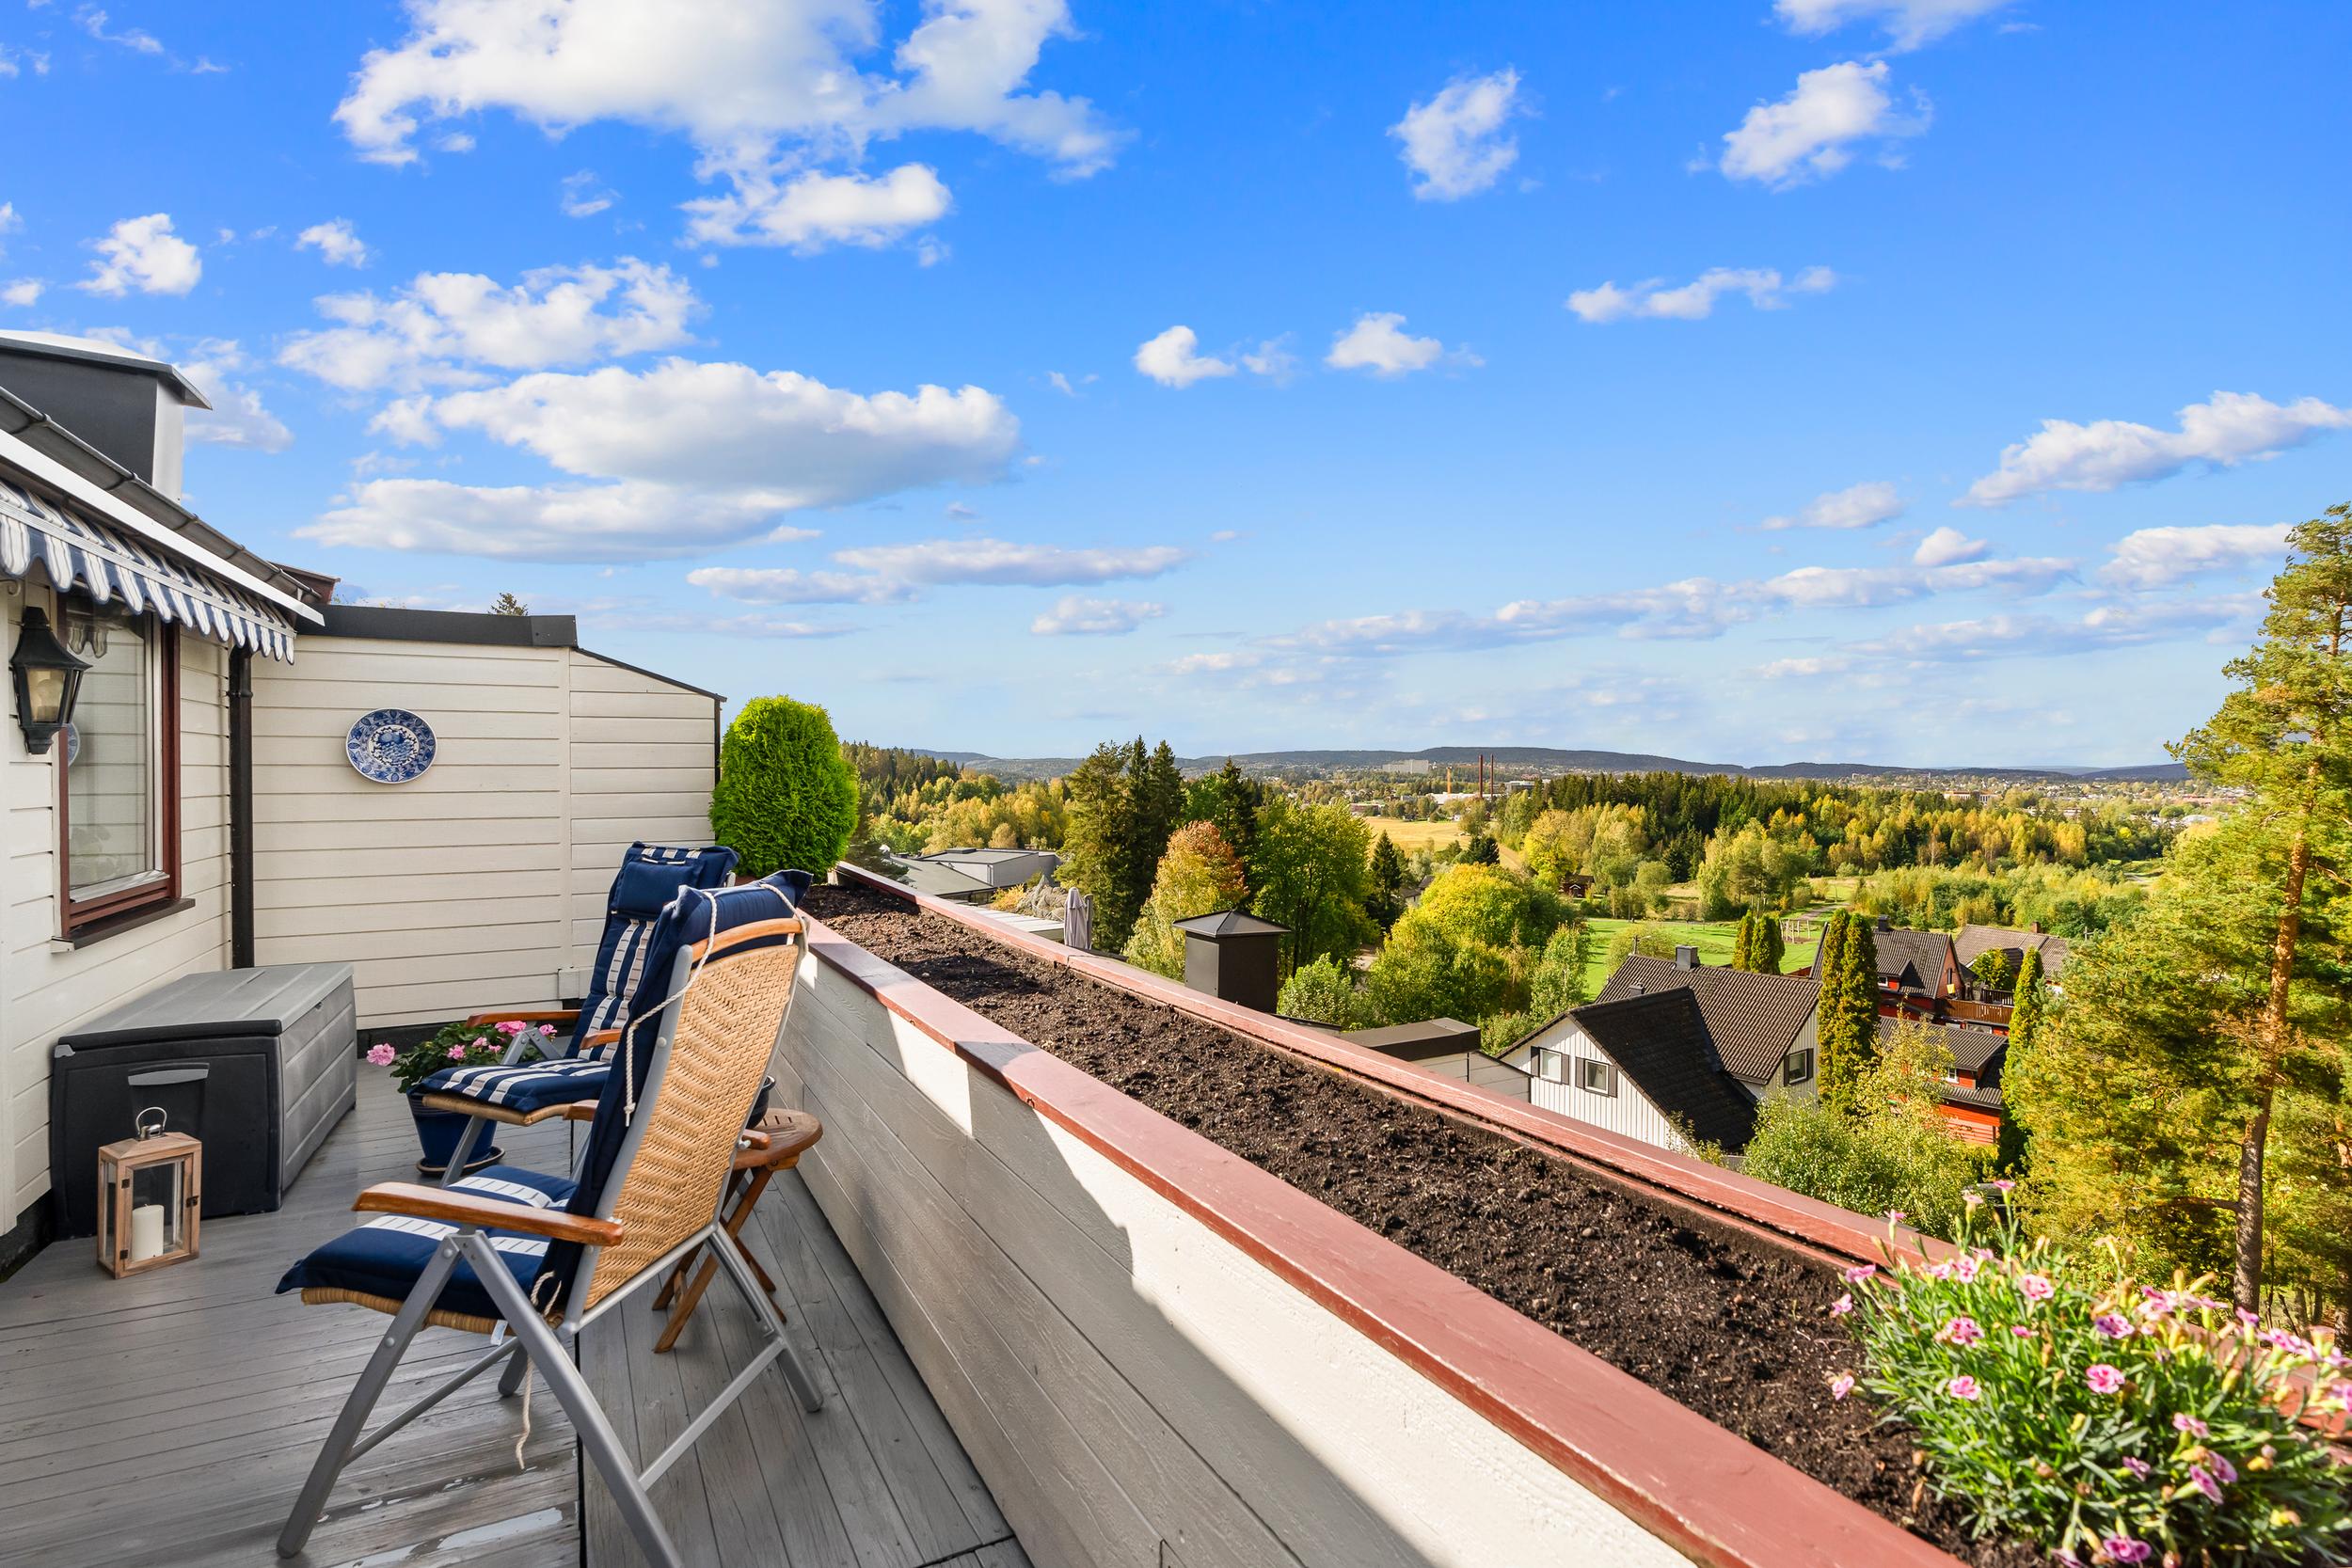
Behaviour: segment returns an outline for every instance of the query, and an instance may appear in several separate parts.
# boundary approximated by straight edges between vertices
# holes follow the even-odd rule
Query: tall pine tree
[[[1755,967],[1753,957],[1755,916],[1753,911],[1741,914],[1736,927],[1731,967],[1740,971],[1752,971]]]
[[[1814,968],[1820,986],[1818,1032],[1820,1066],[1820,1094],[1825,1103],[1850,1117],[1861,1115],[1860,1094],[1877,1060],[1877,972],[1874,936],[1867,916],[1843,910],[1833,915]]]

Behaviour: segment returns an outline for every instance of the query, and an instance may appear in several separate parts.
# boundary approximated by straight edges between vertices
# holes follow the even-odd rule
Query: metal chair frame
[[[302,1552],[340,1474],[350,1464],[501,1360],[501,1394],[512,1396],[528,1367],[536,1368],[571,1420],[581,1447],[602,1476],[646,1560],[659,1568],[683,1568],[678,1550],[650,1502],[650,1489],[771,1364],[778,1362],[805,1411],[820,1410],[825,1396],[787,1338],[781,1311],[758,1287],[756,1266],[723,1219],[731,1181],[721,1181],[707,1223],[585,1308],[601,1245],[584,1243],[563,1318],[553,1323],[532,1301],[499,1257],[485,1227],[468,1225],[444,1239],[383,1335],[331,1430],[277,1543],[281,1558]],[[582,1330],[648,1286],[658,1286],[706,1244],[742,1296],[769,1342],[642,1472],[634,1466],[573,1356]],[[490,1350],[364,1437],[361,1429],[460,1260],[468,1261],[500,1310]],[[691,981],[704,949],[742,933],[725,932],[679,952],[637,1110],[600,1194],[596,1218],[612,1222],[669,1071],[672,1049]],[[786,922],[796,935],[791,948],[804,951],[806,935],[796,920]],[[707,966],[730,961],[714,953]],[[520,1209],[518,1222],[536,1212]]]

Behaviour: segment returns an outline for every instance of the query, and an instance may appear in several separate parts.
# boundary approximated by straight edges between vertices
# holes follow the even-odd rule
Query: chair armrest
[[[600,1103],[596,1099],[568,1102],[555,1109],[564,1119],[579,1122],[593,1122]]]
[[[521,1112],[506,1107],[488,1104],[460,1095],[426,1093],[417,1097],[424,1108],[482,1119],[506,1126],[526,1127],[564,1115],[567,1107],[562,1105],[547,1106],[529,1112]],[[593,1112],[594,1101],[586,1104]]]
[[[469,1026],[481,1026],[507,1021],[572,1024],[577,1022],[580,1010],[576,1008],[537,1009],[504,1009],[482,1012],[469,1016],[464,1022]]]
[[[624,1227],[619,1221],[575,1215],[559,1210],[543,1210],[442,1188],[405,1182],[378,1183],[363,1191],[354,1204],[355,1212],[396,1213],[488,1229],[507,1230],[587,1245],[609,1246],[621,1241]]]
[[[612,1044],[622,1037],[623,1030],[616,1027],[596,1031],[575,1042],[575,1054],[581,1053]]]

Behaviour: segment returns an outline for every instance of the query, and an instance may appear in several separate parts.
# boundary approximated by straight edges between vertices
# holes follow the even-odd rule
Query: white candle
[[[154,1259],[165,1251],[165,1211],[161,1204],[144,1204],[133,1207],[131,1217],[130,1261],[134,1263]]]

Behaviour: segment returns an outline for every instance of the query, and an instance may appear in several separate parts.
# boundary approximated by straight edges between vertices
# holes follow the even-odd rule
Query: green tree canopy
[[[1356,982],[1352,967],[1328,955],[1299,967],[1281,987],[1276,1010],[1284,1017],[1309,1021],[1342,1030],[1371,1026],[1375,1021],[1369,1016],[1368,1003]]]
[[[720,775],[708,807],[713,837],[739,855],[739,876],[756,879],[782,869],[801,869],[819,878],[830,872],[847,847],[857,822],[859,791],[826,709],[780,695],[749,700],[728,727],[722,745]]]
[[[1363,907],[1370,889],[1368,828],[1343,805],[1303,805],[1284,796],[1269,800],[1257,815],[1255,857],[1248,867],[1255,914],[1285,927],[1283,964],[1285,974],[1327,953],[1344,958],[1371,940],[1375,931]]]
[[[1152,890],[1146,901],[1123,954],[1127,961],[1175,979],[1184,977],[1184,940],[1173,923],[1237,907],[1245,901],[1246,886],[1242,864],[1213,823],[1194,821],[1174,832],[1157,868]]]
[[[1878,1055],[1878,987],[1875,939],[1870,919],[1854,911],[1839,911],[1832,916],[1814,966],[1820,995],[1818,1030],[1820,1071],[1820,1098],[1832,1110],[1850,1117],[1859,1117],[1864,1110],[1864,1086]]]
[[[2011,979],[2009,956],[2004,949],[1991,948],[1979,955],[1970,966],[1972,972],[1984,985],[1994,990],[2008,990]]]

